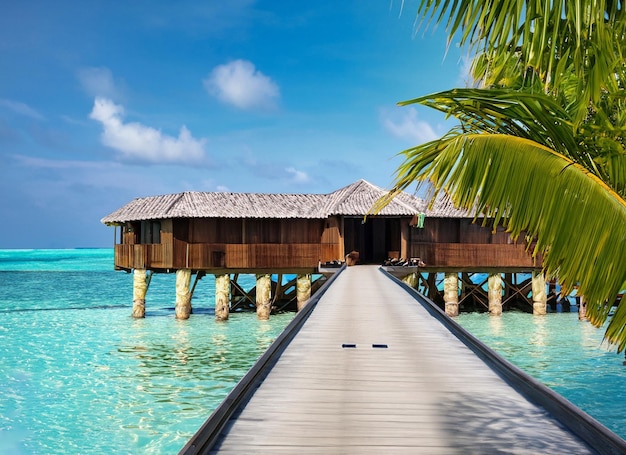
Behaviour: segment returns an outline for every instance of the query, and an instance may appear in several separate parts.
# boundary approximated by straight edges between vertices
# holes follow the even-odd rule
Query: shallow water
[[[273,316],[268,322],[259,322],[254,314],[233,314],[227,323],[215,323],[213,311],[214,281],[209,275],[199,282],[193,300],[194,314],[188,321],[175,320],[173,310],[175,275],[155,275],[148,291],[146,319],[131,319],[132,275],[113,271],[113,250],[97,250],[0,250],[0,454],[90,454],[117,453],[176,454],[293,317],[293,313]],[[557,391],[617,433],[626,438],[626,367],[622,366],[623,357],[600,348],[603,332],[578,321],[576,313],[550,314],[544,317],[508,312],[498,319],[484,314],[462,314],[457,321],[505,357]],[[254,277],[249,277],[248,287],[254,285]]]
[[[112,271],[112,254],[110,250],[69,250],[56,255],[52,252],[22,252],[31,259],[8,260],[6,251],[0,255],[0,315],[0,453],[27,454],[177,453],[292,318],[294,313],[275,315],[269,321],[259,322],[254,314],[232,314],[228,323],[215,323],[213,309],[214,281],[207,276],[198,284],[194,298],[194,315],[187,321],[177,321],[173,314],[174,275],[156,275],[149,287],[146,319],[133,320],[130,316],[132,293],[132,275]],[[17,267],[22,271],[5,271]]]
[[[626,369],[623,364],[624,356],[608,350],[602,344],[604,329],[597,329],[587,322],[579,322],[577,313],[551,313],[542,317],[519,312],[506,312],[500,317],[494,317],[484,313],[462,313],[456,320],[462,326],[505,358],[554,390],[622,437],[626,438]]]

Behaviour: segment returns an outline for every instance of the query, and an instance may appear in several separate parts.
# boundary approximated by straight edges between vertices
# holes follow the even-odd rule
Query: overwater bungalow
[[[418,271],[435,276],[437,272],[445,272],[449,280],[463,272],[496,274],[538,270],[539,266],[523,244],[513,242],[507,232],[499,228],[494,233],[491,225],[484,226],[469,213],[455,208],[449,199],[442,197],[430,208],[423,199],[407,193],[400,194],[376,215],[365,218],[374,203],[385,194],[384,190],[363,179],[328,194],[278,194],[211,192],[188,192],[135,199],[102,219],[103,223],[115,227],[115,269],[139,272],[140,281],[144,279],[140,273],[182,273],[188,283],[190,274],[225,276],[248,274],[263,276],[274,274],[295,274],[302,276],[328,272],[329,266],[343,263],[349,254],[360,263],[382,264],[390,258],[414,260],[404,262],[401,269],[388,262],[391,273],[415,276],[417,281],[423,279],[423,274],[405,265],[420,266]],[[423,284],[436,291],[434,283],[425,279]]]

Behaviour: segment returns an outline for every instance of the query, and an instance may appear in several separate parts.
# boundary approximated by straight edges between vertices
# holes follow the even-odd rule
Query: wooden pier
[[[345,269],[330,280],[301,312],[182,450],[181,454],[215,453],[322,454],[386,454],[587,453],[626,453],[626,442],[561,397],[505,361],[458,326],[440,310],[407,286],[375,266],[357,266]]]

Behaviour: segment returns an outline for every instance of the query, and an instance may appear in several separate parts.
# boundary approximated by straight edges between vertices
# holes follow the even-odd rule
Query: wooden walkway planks
[[[374,267],[358,266],[345,270],[323,296],[312,314],[238,417],[227,425],[224,439],[214,447],[211,453],[381,454],[408,453],[448,454],[455,453],[591,453],[587,446],[562,427],[542,409],[530,403],[497,375],[399,286]],[[388,348],[373,348],[372,344],[386,344]],[[356,348],[341,348],[346,344],[356,344]]]

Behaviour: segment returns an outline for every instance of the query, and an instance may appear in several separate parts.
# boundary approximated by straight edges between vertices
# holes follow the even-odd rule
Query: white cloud
[[[7,108],[20,115],[30,117],[38,120],[42,120],[45,118],[40,113],[31,107],[24,103],[17,101],[6,99],[0,99],[0,106]]]
[[[195,139],[186,127],[182,126],[178,137],[169,136],[156,129],[135,122],[123,123],[124,108],[105,98],[96,98],[90,118],[100,122],[104,129],[101,138],[103,144],[120,152],[124,158],[145,161],[155,163],[197,163],[204,158],[206,139]]]
[[[293,167],[290,167],[285,169],[286,172],[291,175],[291,177],[290,182],[298,184],[302,184],[310,182],[310,178],[307,173],[298,170]]]
[[[473,77],[472,70],[473,59],[468,56],[461,57],[461,62],[457,84],[458,86],[471,87],[474,85],[474,81]]]
[[[84,91],[89,95],[93,97],[104,97],[112,99],[120,99],[121,91],[115,82],[111,70],[105,67],[87,67],[79,70],[77,74],[78,79]]]
[[[254,64],[245,60],[236,60],[229,63],[215,67],[210,74],[208,78],[203,81],[204,86],[208,93],[216,97],[223,102],[244,110],[260,108],[265,109],[275,108],[276,101],[280,96],[279,86],[269,78],[255,68]]]
[[[216,191],[219,192],[230,192],[230,189],[226,186],[222,185],[218,185],[216,188]]]
[[[396,137],[403,139],[407,139],[416,144],[421,144],[438,138],[439,136],[429,123],[418,120],[417,112],[414,108],[410,108],[404,111],[401,117],[392,119],[388,113],[383,114],[382,122],[386,130]]]

